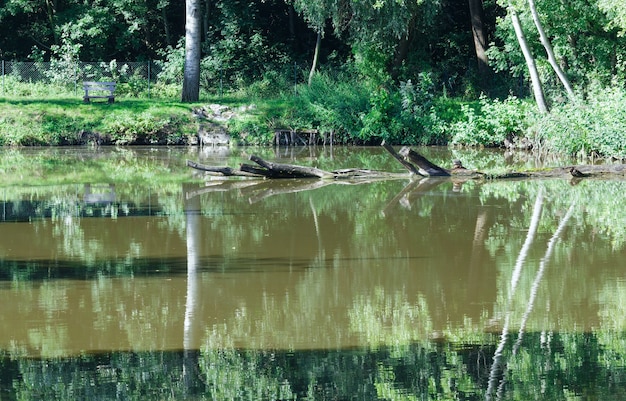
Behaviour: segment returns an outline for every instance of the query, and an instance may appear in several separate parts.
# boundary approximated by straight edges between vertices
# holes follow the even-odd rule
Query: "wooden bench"
[[[90,102],[90,99],[99,98],[104,98],[108,99],[108,103],[114,103],[115,99],[114,90],[115,92],[116,82],[104,82],[85,81],[83,84],[84,92],[83,101],[86,103]],[[96,92],[96,94],[92,94],[89,92]]]

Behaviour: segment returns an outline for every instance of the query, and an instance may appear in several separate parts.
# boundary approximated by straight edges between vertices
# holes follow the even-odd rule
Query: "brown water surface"
[[[568,333],[573,335],[595,333],[605,347],[614,346],[626,327],[625,181],[563,180],[456,182],[446,179],[403,179],[364,183],[315,183],[304,180],[249,182],[195,181],[190,181],[170,184],[107,182],[0,188],[3,203],[0,225],[0,324],[0,348],[15,356],[45,358],[100,353],[227,349],[302,351],[382,348],[414,344],[495,344],[502,333]],[[325,150],[315,156],[278,155],[283,162],[345,165],[342,161],[371,163],[367,168],[398,169],[380,149],[355,149],[332,159]],[[205,155],[204,162],[211,164],[232,163],[233,156]],[[448,151],[431,154],[448,161]]]

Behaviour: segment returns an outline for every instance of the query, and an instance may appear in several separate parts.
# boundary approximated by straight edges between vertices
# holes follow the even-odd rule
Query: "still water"
[[[516,400],[625,399],[626,387],[626,181],[620,179],[475,181],[400,179],[369,182],[324,182],[312,180],[208,180],[185,168],[185,158],[220,167],[245,162],[252,149],[225,149],[200,153],[194,149],[71,149],[45,150],[0,149],[0,347],[0,399],[151,399],[468,400],[491,399]],[[325,168],[360,167],[402,172],[402,167],[379,148],[258,149],[265,159]],[[426,149],[425,154],[440,165],[459,157],[467,166],[478,170],[541,167],[537,161],[495,153]]]

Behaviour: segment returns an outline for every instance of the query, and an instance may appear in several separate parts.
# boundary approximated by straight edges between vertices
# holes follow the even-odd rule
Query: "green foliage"
[[[537,121],[536,132],[538,142],[543,146],[542,150],[546,152],[553,152],[582,157],[594,155],[622,159],[626,158],[626,118],[624,110],[624,105],[626,101],[626,91],[622,89],[603,90],[592,93],[586,101],[580,101],[557,106],[553,108],[550,114]]]
[[[519,137],[525,135],[529,122],[527,115],[528,104],[514,97],[509,97],[503,101],[497,100],[491,100],[483,96],[477,104],[465,104],[461,106],[463,119],[451,125],[452,138],[451,143],[460,145],[493,147],[502,145],[506,138]]]
[[[333,132],[340,141],[352,143],[378,143],[383,139],[389,143],[404,144],[442,144],[446,142],[445,129],[446,119],[452,117],[435,97],[433,84],[429,74],[422,74],[415,85],[410,81],[401,83],[399,87],[392,85],[372,89],[371,82],[359,79],[353,72],[347,71],[335,76],[323,72],[315,75],[310,86],[298,86],[298,96],[293,100],[294,104],[286,110],[289,114],[283,116],[283,125],[307,128],[316,128],[324,132]],[[443,114],[438,116],[440,110]]]
[[[352,138],[356,138],[362,126],[359,116],[367,112],[369,99],[369,92],[366,86],[352,77],[349,73],[340,74],[333,76],[329,73],[321,72],[314,75],[310,86],[300,85],[297,89],[297,95],[289,100],[293,105],[284,111],[282,125],[303,128],[315,128],[325,132],[334,132],[339,141],[348,141]]]

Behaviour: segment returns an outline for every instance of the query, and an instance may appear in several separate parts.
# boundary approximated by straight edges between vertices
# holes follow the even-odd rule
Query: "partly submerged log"
[[[242,163],[238,169],[225,166],[209,166],[188,160],[186,165],[214,176],[237,176],[259,178],[312,178],[342,180],[357,179],[361,180],[366,179],[377,179],[406,178],[407,174],[392,173],[366,169],[352,168],[329,171],[322,170],[314,167],[269,162],[255,155],[250,155],[249,160],[256,162],[258,166]]]
[[[542,178],[568,178],[578,180],[589,177],[626,178],[626,164],[586,165],[565,166],[529,171],[514,171],[501,174],[486,174],[478,171],[466,169],[458,159],[454,161],[452,168],[447,169],[433,163],[425,157],[408,147],[404,147],[398,152],[383,142],[383,146],[409,173],[396,173],[354,168],[326,171],[313,167],[269,162],[255,155],[250,155],[250,160],[258,165],[241,164],[239,168],[208,166],[188,160],[187,165],[195,169],[207,172],[208,174],[228,177],[235,176],[258,178],[312,178],[338,180],[343,179],[355,180],[404,178],[415,176],[449,178],[457,178],[465,180],[478,179],[486,179],[490,180],[501,179]]]
[[[431,162],[423,156],[418,153],[407,147],[403,147],[399,152],[399,153],[404,159],[409,161],[418,167],[419,174],[423,176],[435,176],[446,177],[451,175],[449,170],[447,170]]]

